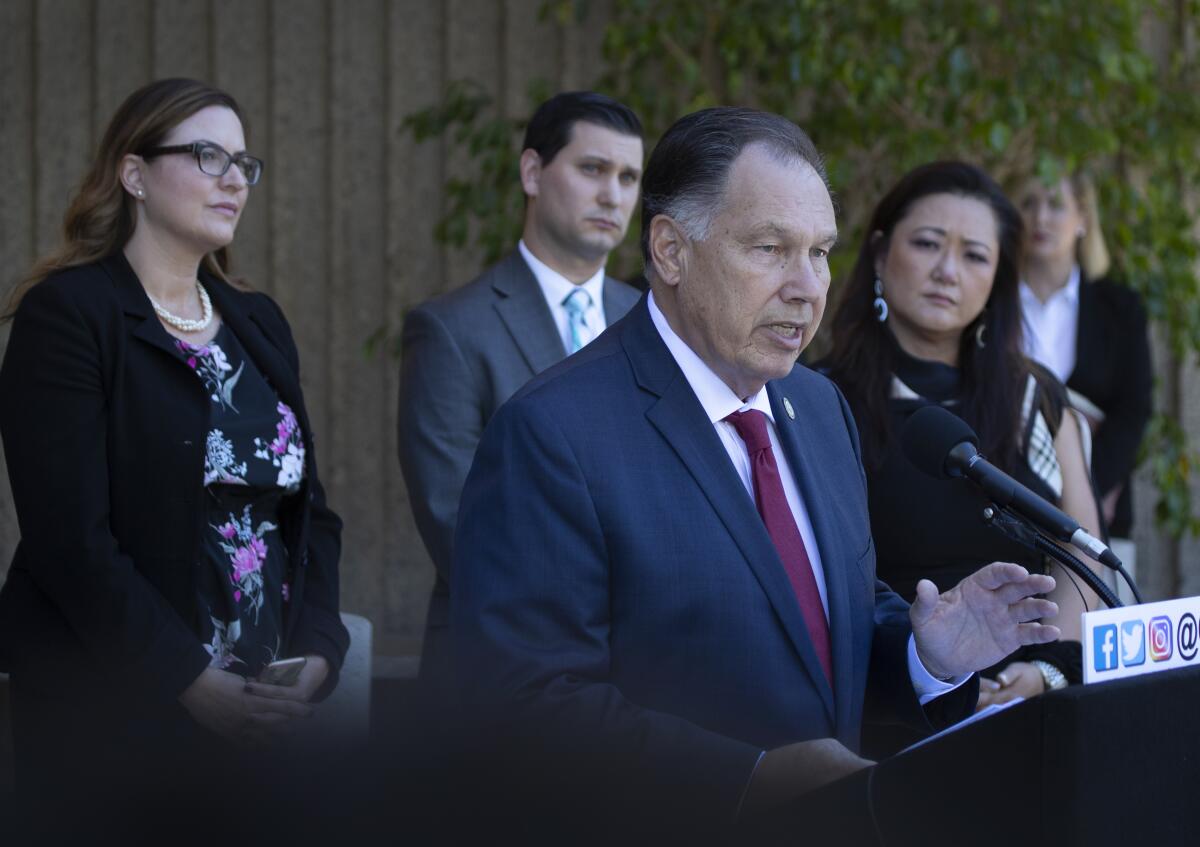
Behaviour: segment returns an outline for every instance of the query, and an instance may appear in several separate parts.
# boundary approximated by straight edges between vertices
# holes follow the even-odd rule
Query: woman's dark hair
[[[136,222],[135,202],[122,185],[119,172],[123,158],[160,144],[172,129],[187,118],[206,107],[221,106],[233,111],[245,127],[246,122],[240,107],[230,94],[198,81],[182,78],[168,78],[149,83],[130,94],[113,115],[87,172],[65,213],[60,244],[36,262],[30,272],[11,292],[3,316],[11,317],[27,291],[52,273],[97,261],[120,250],[133,235]],[[225,247],[204,256],[202,266],[211,273],[243,288],[239,280],[227,279],[228,252]]]
[[[962,395],[961,415],[979,434],[981,451],[996,465],[1011,471],[1015,468],[1019,451],[1021,402],[1030,366],[1022,351],[1022,322],[1018,288],[1022,233],[1021,216],[1000,188],[983,170],[962,162],[949,161],[926,164],[908,172],[882,200],[872,214],[852,274],[846,282],[833,321],[833,348],[828,358],[830,375],[844,391],[862,431],[865,460],[869,466],[879,467],[890,438],[887,413],[896,356],[896,342],[886,324],[878,322],[873,306],[876,260],[887,251],[895,228],[918,200],[931,195],[948,194],[980,200],[991,209],[996,219],[999,254],[994,281],[984,312],[961,335],[959,353]],[[975,341],[980,321],[984,327],[982,349]]]

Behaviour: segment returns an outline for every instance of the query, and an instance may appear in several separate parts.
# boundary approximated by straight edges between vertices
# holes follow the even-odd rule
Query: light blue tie
[[[584,288],[578,287],[561,302],[567,311],[570,340],[570,346],[569,353],[574,353],[583,347],[587,342],[591,340],[585,315],[592,302],[590,294]]]

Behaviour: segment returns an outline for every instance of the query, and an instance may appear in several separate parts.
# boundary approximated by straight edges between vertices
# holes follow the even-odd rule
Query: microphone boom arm
[[[1048,537],[1019,514],[1009,509],[992,504],[984,510],[984,520],[1004,533],[1010,538],[1028,549],[1051,557],[1068,570],[1080,577],[1100,598],[1110,609],[1124,606],[1113,592],[1090,567]]]

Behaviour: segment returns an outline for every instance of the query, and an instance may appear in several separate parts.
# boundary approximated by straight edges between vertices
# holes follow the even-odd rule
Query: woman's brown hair
[[[245,128],[246,122],[240,107],[232,95],[198,81],[184,78],[170,78],[149,83],[128,96],[112,117],[89,168],[64,216],[61,243],[49,253],[36,261],[28,275],[17,284],[10,294],[3,313],[5,320],[12,317],[25,294],[34,286],[55,272],[97,261],[120,250],[133,235],[136,222],[136,201],[125,190],[120,179],[120,166],[124,157],[160,144],[174,127],[205,107],[222,106],[234,111]],[[225,247],[204,256],[201,266],[218,277],[227,280],[228,253]]]

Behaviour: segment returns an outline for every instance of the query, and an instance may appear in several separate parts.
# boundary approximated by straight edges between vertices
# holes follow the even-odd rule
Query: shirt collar
[[[1024,279],[1020,281],[1019,292],[1022,305],[1026,307],[1045,308],[1050,306],[1053,302],[1058,301],[1067,306],[1074,306],[1078,304],[1081,279],[1081,270],[1079,264],[1074,264],[1065,285],[1050,295],[1044,305]]]
[[[673,331],[651,292],[648,298],[648,307],[654,325],[712,423],[720,422],[731,413],[739,410],[758,409],[774,422],[773,415],[765,385],[757,392],[746,400],[740,399],[688,344]]]
[[[537,258],[522,239],[518,242],[518,250],[533,273],[546,300],[553,306],[561,306],[568,295],[579,286],[572,282]],[[603,265],[593,276],[581,284],[591,297],[592,306],[600,307],[603,290],[604,269]]]

